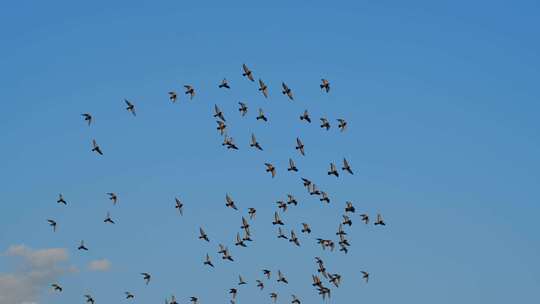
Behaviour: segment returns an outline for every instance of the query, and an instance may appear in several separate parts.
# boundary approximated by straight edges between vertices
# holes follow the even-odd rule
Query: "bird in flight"
[[[320,118],[321,122],[320,128],[326,128],[324,129],[328,130],[330,129],[330,125],[329,121],[326,118],[322,117],[324,118]]]
[[[219,85],[217,86],[220,88],[225,88],[230,89],[230,87],[226,78],[223,78],[223,79]]]
[[[145,281],[146,285],[148,285],[151,279],[151,275],[148,273],[144,272],[140,274],[143,276],[143,280]]]
[[[225,141],[221,144],[227,147],[227,149],[239,150],[238,149],[238,148],[234,142],[234,140],[233,138],[226,135],[225,134],[224,140]]]
[[[248,211],[248,213],[250,217],[250,219],[254,219],[256,215],[256,209],[254,208],[249,208]]]
[[[108,195],[110,200],[112,201],[113,205],[115,205],[117,203],[118,199],[118,197],[116,193],[112,192],[106,194]]]
[[[101,149],[97,143],[95,139],[93,139],[92,142],[92,151],[98,153],[99,155],[103,155],[103,154],[101,150]]]
[[[355,213],[355,208],[352,203],[353,202],[347,201],[346,203],[345,212]]]
[[[225,199],[226,199],[226,207],[233,208],[231,209],[238,210],[236,206],[234,201],[233,200],[229,195],[227,192]]]
[[[244,280],[240,274],[239,277],[239,281],[238,285],[245,285],[247,284]]]
[[[245,244],[243,239],[241,238],[239,233],[237,233],[236,237],[236,241],[235,246],[247,247],[247,245]]]
[[[207,265],[211,267],[214,267],[213,263],[211,261],[209,254],[206,254],[206,257],[204,263],[203,261],[203,265]]]
[[[265,163],[264,165],[266,166],[266,172],[270,172],[272,177],[273,178],[274,178],[276,174],[276,170],[274,166],[275,165],[273,165],[269,163]]]
[[[84,118],[84,120],[88,122],[86,123],[90,126],[93,119],[92,115],[88,113],[84,113],[80,115]]]
[[[293,243],[297,246],[300,246],[299,240],[296,235],[294,231],[292,229],[291,231],[291,235],[289,239],[289,241]]]
[[[256,281],[257,285],[256,286],[261,290],[265,289],[264,288],[264,283],[261,281],[257,279]]]
[[[178,97],[176,92],[174,91],[170,91],[169,93],[168,91],[170,101],[173,103],[175,103]]]
[[[95,302],[92,296],[87,294],[86,296],[85,294],[86,302],[87,303],[89,303],[94,304]]]
[[[353,226],[352,225],[352,220],[348,217],[350,216],[345,215],[342,215],[343,219],[343,220],[342,224],[345,225]]]
[[[278,209],[281,209],[283,213],[284,212],[286,211],[288,206],[287,205],[286,203],[280,200],[275,203],[278,205]]]
[[[233,257],[231,256],[229,251],[227,247],[226,246],[223,250],[222,257],[222,259],[232,261],[230,262],[234,261]]]
[[[330,168],[328,172],[326,173],[329,175],[336,175],[334,176],[339,177],[339,174],[334,163],[330,163]]]
[[[239,228],[244,229],[248,229],[250,226],[248,222],[245,218],[245,217],[242,216],[242,226]]]
[[[190,302],[193,304],[197,304],[198,302],[198,298],[196,297],[192,297],[194,296],[190,297]]]
[[[369,215],[367,214],[361,214],[360,216],[362,221],[367,225],[368,223],[369,225]]]
[[[77,249],[79,250],[83,250],[88,251],[88,249],[84,244],[84,240],[81,240],[80,244]]]
[[[199,231],[200,234],[198,238],[202,240],[204,240],[208,242],[209,242],[209,239],[207,235],[204,230],[203,230],[200,226]]]
[[[278,227],[278,238],[281,238],[287,240],[285,239],[289,239],[288,238],[284,233],[281,228],[282,227]]]
[[[337,274],[329,274],[329,280],[334,286],[339,287],[340,283],[341,283],[341,275]]]
[[[214,109],[214,113],[213,117],[216,118],[220,119],[221,121],[226,122],[226,118],[225,120],[223,113],[219,107],[215,103]]]
[[[309,233],[311,233],[311,229],[309,225],[309,224],[306,223],[302,223],[303,229],[300,231],[303,233],[311,234]]]
[[[264,269],[262,270],[264,275],[265,275],[267,279],[270,279],[271,277],[271,271],[267,269]]]
[[[132,104],[129,100],[125,99],[124,100],[127,106],[126,109],[127,111],[132,113],[134,117],[135,115],[136,117],[136,113],[134,104]]]
[[[176,202],[175,208],[178,209],[179,214],[182,215],[183,215],[183,204],[180,200],[179,198],[175,197],[175,204]]]
[[[312,183],[309,179],[305,178],[301,178],[303,182],[303,184],[305,187],[309,187]]]
[[[246,115],[248,111],[248,108],[246,104],[242,102],[239,102],[240,108],[238,109],[242,116],[242,117]]]
[[[224,122],[220,120],[216,120],[216,123],[219,125],[215,128],[220,132],[220,135],[224,135],[226,131],[226,127],[227,128],[225,123]]]
[[[304,120],[309,123],[311,123],[311,119],[308,113],[308,112],[307,108],[300,117],[300,120]]]
[[[259,108],[259,114],[256,118],[256,120],[262,120],[266,122],[268,121],[267,117],[264,114],[264,112],[262,108]]]
[[[328,80],[323,78],[322,80],[321,78],[321,81],[320,88],[326,91],[327,94],[330,90],[330,84]]]
[[[193,86],[189,85],[184,85],[185,90],[185,94],[188,95],[188,94],[190,95],[190,99],[194,99],[193,98],[195,95],[195,90]]]
[[[277,273],[278,277],[277,282],[282,282],[286,284],[288,284],[288,282],[284,275],[282,274],[280,270],[278,270],[278,275]]]
[[[257,90],[261,91],[265,98],[268,98],[268,88],[266,84],[261,80],[263,79],[259,79],[259,89]]]
[[[376,221],[375,220],[374,225],[380,225],[384,226],[386,225],[384,221],[383,220],[382,216],[379,214],[377,214]]]
[[[362,278],[366,281],[364,282],[368,283],[369,277],[369,273],[365,271],[361,271],[362,275]]]
[[[289,166],[287,170],[287,171],[291,171],[298,172],[298,170],[294,162],[290,157],[289,160]]]
[[[231,294],[233,300],[236,299],[237,291],[237,289],[236,288],[232,288],[229,290],[229,294]]]
[[[341,132],[345,131],[347,127],[347,122],[343,119],[339,118],[341,119],[337,119],[337,120],[339,124],[338,123],[338,128],[339,128]]]
[[[298,202],[292,194],[287,194],[288,199],[287,200],[287,204],[290,205],[292,204],[296,206],[298,203]]]
[[[353,172],[347,160],[344,157],[343,161],[343,165],[342,170],[347,172],[352,175],[353,175]]]
[[[271,292],[273,293],[270,293],[270,296],[274,304],[275,303],[276,303],[278,296],[279,295],[275,292]]]
[[[105,219],[104,220],[105,223],[108,223],[115,224],[115,223],[112,219],[110,215],[110,212],[107,212],[107,215]]]
[[[322,193],[323,192],[319,191],[316,185],[317,184],[311,183],[310,186],[311,186],[310,195],[321,195]]]
[[[53,233],[54,232],[56,231],[57,223],[55,220],[49,219],[47,220],[49,224],[53,229]]]
[[[282,94],[287,95],[287,96],[290,100],[294,100],[292,91],[283,81],[282,83]]]
[[[295,149],[299,151],[302,156],[305,156],[304,147],[304,145],[300,139],[300,138],[297,137],[296,140],[296,145]]]
[[[293,294],[292,297],[292,299],[291,304],[301,304],[301,302],[297,296]]]
[[[251,140],[250,147],[254,147],[261,151],[263,150],[263,149],[257,141],[255,136],[252,132],[251,136]]]
[[[52,287],[54,291],[62,292],[63,290],[63,289],[59,284],[55,283],[51,284],[51,286]]]
[[[125,292],[126,298],[127,299],[134,299],[134,295],[130,292]]]
[[[64,198],[63,196],[64,195],[60,193],[57,200],[57,203],[67,205],[67,203]]]
[[[249,80],[254,81],[254,79],[252,71],[248,68],[246,64],[243,64],[242,66],[243,72],[242,76],[247,77]]]

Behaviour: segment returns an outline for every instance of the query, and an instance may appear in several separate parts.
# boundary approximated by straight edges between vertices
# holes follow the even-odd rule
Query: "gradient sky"
[[[173,293],[184,304],[190,296],[199,296],[202,303],[228,303],[227,289],[236,286],[238,273],[250,283],[239,290],[238,303],[270,303],[269,291],[280,292],[279,303],[289,303],[294,292],[306,303],[322,302],[309,281],[316,268],[313,258],[321,255],[330,271],[342,273],[343,285],[332,294],[332,302],[423,303],[534,303],[540,287],[539,183],[540,179],[539,7],[537,1],[457,1],[358,1],[293,3],[286,1],[257,2],[249,1],[90,1],[13,1],[0,3],[0,77],[1,183],[0,284],[0,304],[12,304],[15,297],[42,304],[83,303],[83,293],[93,293],[98,303],[123,303],[123,291],[133,291],[137,303],[160,303]],[[362,225],[356,213],[349,234],[352,246],[348,255],[323,251],[315,244],[314,237],[333,238],[347,199],[354,203],[358,212],[383,213],[388,225],[383,228]],[[277,239],[271,221],[276,199],[285,199],[287,193],[295,194],[300,204],[283,215],[287,230],[300,231],[303,220],[312,224],[313,236],[301,236],[301,249]],[[252,228],[255,242],[245,249],[234,247],[233,240],[248,207],[257,207],[258,215]],[[240,151],[224,150],[212,114],[214,104],[221,106]],[[289,287],[270,282],[261,294],[254,286],[262,268],[281,269],[290,281]],[[241,63],[247,63],[270,87],[270,99],[264,100],[254,84],[241,77]],[[314,180],[333,200],[328,207],[306,194],[300,182],[301,175]],[[297,120],[303,110],[308,108],[315,120],[326,115],[334,126],[327,132]],[[329,162],[348,158],[356,175],[326,176]],[[184,84],[193,84],[199,94],[190,102],[182,95],[178,104],[169,103],[167,91],[181,91]],[[228,244],[238,262],[226,264],[216,254],[218,242]],[[286,81],[295,93],[294,103],[280,94],[279,82]],[[275,180],[265,174],[263,162],[274,162],[279,169]],[[223,205],[227,191],[236,201],[242,212],[234,212]],[[248,147],[250,133],[254,131],[265,151],[256,151]],[[293,148],[298,135],[306,144],[306,157],[300,157]],[[137,118],[125,112],[123,98],[131,99],[137,107]],[[184,216],[180,218],[173,207],[175,195],[186,203]],[[323,76],[332,82],[331,94],[323,94],[317,85]],[[350,128],[342,134],[335,129],[337,117],[347,118]],[[300,174],[285,173],[288,157],[296,159]],[[213,241],[209,244],[197,240],[198,226],[203,226]],[[257,122],[254,113],[259,106],[266,110],[270,123]],[[95,137],[106,155],[100,157],[91,152],[91,139]],[[244,101],[251,107],[247,118],[240,118],[237,102]],[[79,116],[86,111],[95,115],[95,124],[89,128]],[[94,272],[88,264],[105,259],[111,266]],[[54,279],[66,289],[58,296],[47,287]],[[217,268],[202,267],[205,253],[211,253]],[[112,227],[101,222],[109,210],[118,224]],[[120,203],[113,207],[105,193],[118,192]],[[223,76],[230,80],[231,91],[216,88]],[[153,281],[146,287],[139,272],[152,272]],[[45,219],[54,217],[60,225],[53,234]],[[82,238],[91,251],[82,254],[75,249]],[[66,207],[55,204],[60,191],[70,204]],[[372,273],[368,285],[362,282],[360,270]],[[28,278],[33,270],[44,275],[37,279]]]

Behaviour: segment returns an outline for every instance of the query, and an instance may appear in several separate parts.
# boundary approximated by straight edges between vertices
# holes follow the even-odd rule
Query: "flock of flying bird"
[[[312,275],[312,285],[318,294],[324,299],[330,298],[331,290],[321,278],[327,279],[328,283],[337,288],[341,282],[341,274],[329,272],[320,256],[315,258],[317,274]],[[300,246],[300,240],[292,228],[288,236],[281,228],[284,224],[279,211],[284,212],[291,206],[295,206],[299,203],[292,194],[287,194],[287,201],[276,201],[278,211],[274,213],[272,225],[277,226],[277,237],[288,241],[296,246]],[[337,231],[339,250],[344,253],[348,252],[350,244],[346,237],[344,226],[352,226],[351,215],[355,213],[355,208],[351,201],[346,201],[342,219]],[[242,236],[239,231],[236,235],[234,246],[247,247],[247,242],[251,242],[250,221],[255,220],[257,210],[249,207],[247,212],[249,220],[242,216],[241,221]],[[227,128],[225,116],[219,107],[215,104],[213,116],[216,120],[218,132],[224,137],[222,145],[229,149],[239,150],[233,138],[227,135]],[[301,181],[311,196],[318,196],[322,203],[330,203],[330,198],[326,192],[318,189],[317,185],[309,179],[301,177]],[[218,244],[218,253],[224,261],[235,262],[228,247],[222,244]],[[323,250],[334,251],[336,245],[332,239],[317,238],[316,240]],[[232,197],[227,193],[225,197],[225,206],[235,210],[239,210]],[[293,91],[282,81],[282,94],[294,101]],[[242,67],[244,77],[253,82],[255,81],[253,73],[244,63]],[[250,147],[262,151],[264,150],[254,134],[251,134]],[[343,158],[341,171],[353,175],[353,171],[347,159]],[[329,166],[327,174],[339,177],[340,172],[333,161]],[[269,95],[267,85],[259,78],[259,90],[266,99]],[[126,110],[136,117],[136,106],[130,101],[125,98]],[[196,94],[195,87],[185,84],[185,93],[191,100]],[[304,157],[304,145],[301,139],[297,136],[295,149]],[[105,155],[97,142],[93,138],[91,151],[101,155]],[[267,172],[274,178],[277,170],[272,163],[264,163]],[[239,111],[242,118],[248,114],[248,105],[239,101]],[[320,88],[328,94],[330,90],[330,82],[325,79],[321,79]],[[182,216],[184,205],[181,200],[175,196],[175,208]],[[276,274],[278,283],[288,284],[288,280],[279,269]],[[152,274],[145,272],[139,273],[147,286],[151,282]],[[239,288],[230,288],[231,304],[235,304]],[[210,242],[209,236],[200,226],[198,239]],[[214,264],[209,254],[206,254],[202,265],[214,268]],[[306,109],[298,119],[308,123],[312,121],[309,113]],[[338,118],[338,128],[342,133],[347,127],[347,120]],[[93,122],[93,116],[89,113],[82,113],[82,117],[90,127]],[[114,206],[119,201],[116,193],[111,192],[106,194]],[[311,235],[311,226],[307,223],[302,223],[301,233]],[[326,130],[331,128],[328,118],[322,117],[320,127]],[[386,225],[380,213],[373,223],[376,227]],[[262,108],[259,108],[256,120],[268,121]],[[298,168],[291,157],[287,171],[298,172]],[[175,91],[168,92],[170,101],[174,103],[180,98]],[[364,212],[360,217],[361,221],[367,226],[370,222],[370,216]],[[61,192],[56,200],[59,205],[69,205]],[[231,89],[227,79],[223,79],[217,88]],[[53,219],[46,219],[54,233],[57,229],[57,222]],[[116,224],[108,211],[103,222],[107,224]],[[95,304],[95,298],[87,293],[84,297],[86,303]],[[262,274],[267,280],[271,279],[272,271],[268,269],[263,269]],[[58,283],[51,283],[52,290],[62,293],[63,289]],[[76,250],[83,251],[89,251],[82,239]],[[265,285],[263,280],[256,279],[256,287],[263,291]],[[370,274],[365,271],[360,271],[361,277],[367,284]],[[178,304],[174,295],[165,300],[165,304]],[[301,304],[300,298],[292,293],[292,304]],[[278,298],[278,292],[271,292],[269,295],[274,304]],[[130,300],[136,298],[133,293],[125,291],[125,299]],[[193,304],[198,304],[200,298],[193,296],[188,299]],[[238,287],[247,284],[243,277],[239,275]]]

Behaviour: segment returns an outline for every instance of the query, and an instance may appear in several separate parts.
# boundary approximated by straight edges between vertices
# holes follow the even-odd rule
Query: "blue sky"
[[[383,303],[534,302],[540,286],[539,155],[539,9],[536,1],[379,1],[372,3],[358,1],[294,3],[279,0],[270,3],[201,1],[193,4],[176,1],[94,1],[90,3],[23,1],[0,4],[0,70],[1,185],[0,282],[0,304],[83,302],[83,294],[92,292],[98,303],[121,301],[125,290],[133,291],[137,303],[158,302],[174,293],[183,302],[196,295],[205,303],[228,301],[227,289],[235,286],[240,273],[249,283],[239,290],[238,303],[257,301],[270,303],[269,292],[278,291],[280,303],[288,303],[293,292],[305,302],[321,301],[311,286],[310,277],[315,271],[314,256],[321,256],[331,271],[343,274],[343,285],[332,293],[332,302],[340,303],[358,299]],[[352,246],[348,255],[323,251],[315,243],[314,237],[334,237],[346,200],[352,201],[359,212],[382,213],[389,224],[383,228],[362,225],[357,214],[348,230]],[[301,249],[277,239],[270,221],[277,201],[289,192],[301,202],[283,215],[287,230],[301,231],[300,222],[310,222],[314,235],[300,237]],[[255,242],[248,248],[237,249],[232,243],[248,207],[257,207],[258,215],[252,226]],[[221,107],[240,151],[224,150],[212,114],[214,103]],[[281,269],[291,282],[288,287],[269,282],[262,294],[254,286],[262,268]],[[303,189],[300,176],[314,180],[333,200],[325,207]],[[264,100],[254,84],[241,77],[242,62],[269,85],[270,99]],[[339,162],[346,156],[356,175],[336,178],[326,174],[330,161]],[[302,111],[308,108],[314,119],[328,117],[333,125],[329,132],[297,120]],[[194,84],[198,95],[190,102],[182,95],[176,105],[168,101],[167,91],[182,91],[183,84]],[[218,243],[228,244],[237,263],[223,263],[216,253]],[[289,102],[279,91],[284,80],[295,92],[295,102]],[[224,207],[225,192],[234,196],[241,213]],[[248,148],[250,133],[255,133],[265,151],[261,152]],[[273,162],[279,170],[274,180],[265,174],[263,162]],[[123,98],[131,99],[137,107],[137,118],[124,111]],[[93,272],[87,265],[98,260],[108,260],[111,267]],[[297,135],[305,141],[306,157],[300,157],[294,148]],[[66,290],[59,296],[48,289],[50,279],[60,282]],[[174,213],[174,196],[186,203],[183,218]],[[350,127],[345,133],[337,132],[335,118],[346,118]],[[92,138],[96,138],[105,154],[102,158],[90,152]],[[285,171],[289,157],[294,158],[301,172],[296,175]],[[321,77],[331,80],[332,91],[325,95],[318,87]],[[255,120],[255,110],[261,106],[270,118],[267,124]],[[237,102],[245,101],[251,109],[246,118],[239,117]],[[212,242],[208,244],[197,240],[198,226],[204,227]],[[88,128],[79,115],[87,111],[95,116],[95,124]],[[217,267],[211,270],[201,264],[206,253],[211,254]],[[52,233],[45,220],[54,217],[59,223],[58,233]],[[110,227],[101,222],[109,210],[118,224]],[[230,80],[231,91],[216,88],[223,76]],[[145,287],[139,272],[152,272],[152,283]],[[118,192],[119,204],[113,207],[105,193]],[[91,251],[82,254],[75,249],[83,238]],[[54,202],[61,191],[70,205],[63,207]],[[360,270],[371,272],[370,283],[362,283]],[[28,279],[33,270],[43,275],[38,280]]]

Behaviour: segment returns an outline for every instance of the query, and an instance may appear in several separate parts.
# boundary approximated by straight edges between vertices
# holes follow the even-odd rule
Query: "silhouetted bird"
[[[51,284],[51,286],[52,287],[54,291],[62,292],[63,290],[63,289],[59,284],[55,283]]]
[[[169,93],[168,91],[170,101],[173,103],[175,103],[178,97],[176,92],[174,91],[170,91]]]
[[[278,277],[277,282],[282,282],[286,284],[288,284],[288,282],[284,275],[282,274],[280,270],[278,270],[278,275],[277,273]]]
[[[124,99],[125,102],[127,106],[126,109],[129,113],[130,111],[132,115],[133,113],[133,116],[136,116],[136,113],[134,104],[129,101],[130,100]]]
[[[93,118],[91,114],[88,113],[84,113],[80,115],[83,117],[86,122],[87,120],[87,123],[90,127]]]
[[[204,263],[203,261],[203,265],[207,265],[213,267],[214,267],[213,263],[212,263],[209,255],[207,253],[206,256]]]
[[[183,215],[183,204],[176,196],[175,198],[175,209],[178,209],[179,214],[182,215]]]
[[[247,114],[248,110],[248,108],[246,104],[242,102],[239,102],[240,108],[238,109],[242,116],[245,116]]]
[[[108,195],[110,200],[112,201],[112,202],[114,206],[117,202],[118,200],[118,198],[117,194],[111,192],[106,194]]]
[[[362,221],[366,224],[370,223],[369,222],[369,215],[367,214],[361,214],[360,216]]]
[[[273,293],[270,293],[270,296],[274,304],[275,303],[276,303],[278,296],[279,295],[275,292],[271,292]]]
[[[89,303],[94,304],[95,302],[92,296],[90,295],[85,295],[86,301],[86,303]]]
[[[369,273],[365,271],[361,271],[362,275],[362,277],[365,281],[367,283],[369,279]]]
[[[143,275],[143,280],[145,281],[146,285],[148,285],[151,279],[151,275],[148,273],[141,273],[142,277]]]
[[[338,128],[339,128],[341,132],[345,131],[347,127],[347,122],[343,119],[337,119],[337,120],[339,124],[338,123]]]
[[[291,231],[291,235],[289,239],[289,241],[293,243],[297,246],[300,246],[299,240],[296,235],[294,231],[292,229]]]
[[[214,113],[213,117],[215,118],[219,118],[220,119],[224,122],[227,120],[224,117],[223,113],[220,108],[216,105],[214,107]]]
[[[57,231],[56,230],[57,224],[57,222],[51,219],[46,220],[48,221],[49,225],[53,228],[53,232]]]
[[[258,280],[256,280],[257,284],[256,286],[261,290],[265,289],[264,288],[264,283],[262,281]]]
[[[353,173],[353,172],[347,160],[344,157],[343,161],[343,165],[342,170],[345,171],[346,171],[352,175]]]
[[[311,229],[309,225],[309,224],[306,223],[302,223],[303,229],[300,231],[303,233],[311,234],[309,233],[311,233]]]
[[[238,210],[236,206],[234,201],[233,200],[229,195],[230,194],[226,194],[226,198],[225,196],[226,202],[226,207],[233,208],[231,209]]]
[[[250,217],[250,219],[254,219],[256,215],[256,209],[254,208],[249,208],[248,211],[248,213]]]
[[[93,139],[92,144],[92,151],[98,153],[99,155],[103,155],[103,154],[100,147],[98,145],[95,139]]]
[[[287,96],[290,100],[294,100],[292,91],[283,81],[282,83],[282,94],[287,95]]]
[[[247,246],[244,242],[242,238],[241,238],[239,233],[237,233],[236,238],[235,246],[247,247]]]
[[[273,165],[269,163],[265,163],[264,165],[266,166],[266,172],[270,172],[272,177],[273,178],[274,178],[276,174],[276,170],[274,166]]]
[[[129,292],[125,292],[126,298],[127,299],[134,299],[134,295],[133,294]]]
[[[115,223],[112,219],[110,215],[110,212],[107,212],[107,215],[105,219],[104,220],[105,223],[108,223],[115,224]]]
[[[267,269],[264,269],[262,270],[264,275],[265,275],[267,279],[270,279],[271,277],[271,271]]]
[[[275,212],[274,217],[274,221],[271,223],[274,225],[284,225],[283,221],[281,220],[279,215],[278,212]]]
[[[190,95],[190,99],[194,99],[192,98],[196,95],[194,87],[190,85],[184,85],[185,90],[185,94],[188,95],[188,94]]]
[[[200,226],[199,231],[200,234],[198,238],[206,241],[209,242],[209,239],[207,235],[204,230],[203,230]]]
[[[254,79],[252,71],[244,64],[242,66],[243,72],[242,76],[244,76],[248,78],[249,80],[254,81]]]
[[[291,304],[301,304],[301,302],[296,295],[294,295],[293,293],[292,298]]]
[[[290,194],[287,194],[288,199],[287,202],[288,205],[292,204],[296,206],[298,203],[294,196]]]
[[[334,163],[330,163],[330,170],[328,171],[328,175],[336,175],[334,176],[339,177],[339,174]]]
[[[223,121],[219,120],[218,120],[215,122],[219,125],[215,128],[221,133],[219,134],[223,136],[225,134],[227,126],[226,125]]]
[[[259,114],[256,118],[256,120],[262,120],[266,122],[268,121],[267,117],[264,114],[264,112],[262,108],[259,108]]]
[[[252,132],[251,139],[250,147],[254,147],[262,151],[263,150],[259,143],[258,143],[254,134]]]
[[[324,118],[320,118],[321,122],[320,128],[326,128],[324,129],[328,130],[330,129],[330,125],[327,119],[323,117]]]
[[[311,123],[311,119],[308,113],[308,109],[307,111],[306,109],[300,117],[300,120],[304,120],[308,122],[309,123]]]
[[[345,212],[355,213],[355,209],[352,203],[353,202],[347,201],[346,203]]]
[[[230,89],[230,87],[226,78],[224,78],[221,82],[218,87],[221,88],[225,88]]]
[[[283,239],[288,239],[288,238],[284,233],[281,228],[282,227],[278,227],[278,236],[276,237]]]
[[[67,203],[64,198],[62,194],[60,193],[57,200],[57,203],[67,205]]]
[[[343,219],[342,225],[343,223],[343,225],[347,225],[351,226],[352,224],[352,220],[346,215],[342,215]]]
[[[326,91],[327,94],[330,90],[330,84],[328,80],[323,78],[322,80],[321,78],[321,81],[320,88]]]
[[[244,280],[240,274],[239,277],[239,281],[238,285],[243,285],[247,284]]]
[[[377,217],[375,223],[374,221],[374,225],[380,225],[384,226],[386,225],[384,221],[383,220],[382,216],[379,214],[377,214]]]
[[[287,170],[287,171],[291,171],[298,172],[298,168],[296,166],[294,162],[290,157],[289,159],[289,166]]]
[[[269,97],[268,96],[268,88],[264,82],[263,83],[262,79],[259,79],[259,89],[257,90],[261,91],[265,98]]]
[[[78,250],[83,250],[88,251],[88,249],[84,244],[84,240],[81,240],[79,247],[78,245]]]
[[[300,139],[300,138],[297,137],[296,140],[296,145],[295,149],[299,151],[302,156],[305,156],[304,147],[304,145]]]

